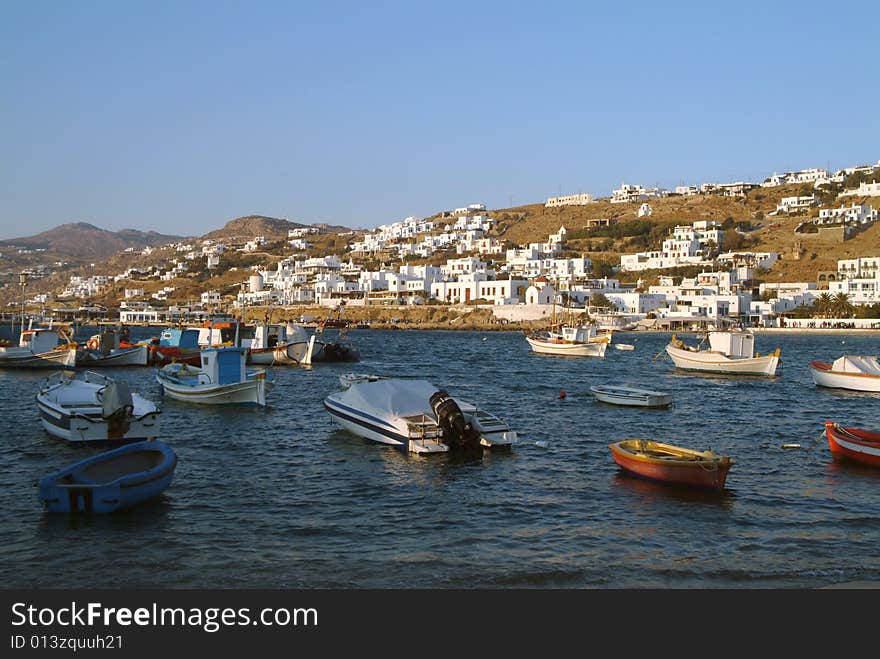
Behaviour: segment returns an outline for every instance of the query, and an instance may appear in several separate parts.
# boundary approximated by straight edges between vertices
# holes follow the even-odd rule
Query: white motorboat
[[[71,442],[112,442],[131,441],[156,438],[159,431],[159,408],[152,402],[129,390],[125,382],[111,379],[93,372],[86,372],[82,378],[76,378],[72,372],[61,372],[49,377],[41,387],[36,398],[43,426],[49,434]]]
[[[308,334],[301,326],[289,324],[265,324],[254,327],[254,339],[243,339],[241,344],[248,348],[248,362],[253,364],[266,365],[293,365],[310,363],[314,342],[310,341]]]
[[[473,405],[454,398],[428,381],[417,379],[384,378],[379,380],[352,382],[347,389],[327,396],[324,400],[324,405],[329,414],[348,431],[362,438],[389,445],[414,453],[433,453],[453,451],[471,452],[481,448],[509,448],[517,439],[517,435],[504,420]]]
[[[29,329],[22,332],[20,338],[18,346],[10,347],[0,347],[0,367],[27,368],[47,368],[72,367],[76,365],[77,344],[71,340],[70,331],[63,327],[57,330],[51,329]],[[61,338],[66,343],[59,345]]]
[[[267,378],[265,370],[246,371],[247,348],[229,346],[201,350],[201,369],[185,363],[174,363],[168,364],[157,371],[156,379],[161,386],[164,394],[178,400],[204,404],[243,404],[266,405],[266,393],[275,384]]]
[[[77,353],[76,365],[84,367],[113,366],[146,366],[149,358],[149,348],[147,344],[142,344],[120,347],[120,333],[112,329],[90,337],[85,347]]]
[[[762,356],[754,352],[754,335],[746,332],[709,331],[710,349],[688,346],[674,335],[665,349],[677,368],[684,370],[722,374],[774,376],[781,362],[780,350]]]
[[[627,406],[654,407],[666,407],[672,404],[674,398],[671,394],[655,391],[636,388],[628,385],[597,385],[590,388],[596,399],[606,403]]]
[[[597,334],[595,327],[562,325],[558,330],[553,329],[541,331],[526,337],[531,349],[536,353],[563,356],[581,356],[604,357],[607,347],[612,339],[610,334]]]
[[[880,364],[875,356],[863,356],[845,355],[837,359],[831,364],[818,361],[814,361],[809,364],[809,369],[814,382],[818,386],[833,388],[839,388],[867,392],[880,392]]]

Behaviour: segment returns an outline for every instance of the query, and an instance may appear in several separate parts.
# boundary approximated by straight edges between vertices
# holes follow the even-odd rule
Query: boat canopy
[[[861,373],[873,375],[880,375],[880,364],[875,356],[858,356],[846,355],[839,358],[833,362],[832,369],[834,371],[849,373]]]
[[[397,417],[408,417],[422,414],[434,416],[428,399],[439,389],[426,380],[404,380],[388,379],[374,382],[355,383],[340,397],[340,401],[364,414],[386,419],[390,416]]]
[[[739,332],[710,332],[709,339],[711,350],[720,352],[729,357],[754,358],[754,335],[749,333]]]

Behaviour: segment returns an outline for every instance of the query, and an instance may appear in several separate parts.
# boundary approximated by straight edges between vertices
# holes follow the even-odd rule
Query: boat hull
[[[846,373],[831,370],[831,365],[826,363],[813,361],[808,366],[815,385],[828,388],[835,388],[866,392],[880,392],[880,376],[868,374]]]
[[[173,399],[193,403],[214,405],[227,404],[246,404],[266,406],[266,393],[271,384],[263,377],[257,377],[241,382],[225,385],[189,385],[173,382],[157,374],[156,379],[162,387],[163,394]]]
[[[128,366],[145,366],[148,364],[149,352],[147,345],[142,345],[130,348],[123,348],[106,355],[99,353],[88,352],[77,357],[76,366],[89,367]]]
[[[159,366],[175,363],[187,364],[194,366],[200,366],[201,362],[201,352],[197,349],[182,349],[171,346],[154,346],[150,348],[150,362]]]
[[[604,357],[608,343],[606,342],[584,343],[559,343],[547,341],[543,341],[530,337],[526,337],[529,344],[533,352],[541,354],[560,356],[593,357]]]
[[[308,347],[308,343],[297,342],[294,342],[272,348],[250,349],[248,353],[248,363],[267,366],[276,365],[297,365],[301,363],[305,357]]]
[[[829,444],[829,449],[834,456],[847,459],[875,467],[880,467],[880,434],[868,431],[851,428],[844,428],[832,422],[826,422],[826,434]]]
[[[42,424],[47,433],[57,438],[73,443],[114,443],[135,441],[156,438],[159,433],[159,411],[149,413],[137,419],[132,419],[123,433],[114,432],[110,424],[99,417],[92,420],[64,413],[55,406],[46,403],[38,398],[38,404]]]
[[[177,457],[168,445],[155,441],[132,444],[85,459],[40,480],[39,485],[39,499],[45,511],[53,513],[111,513],[160,496],[172,483],[177,463]],[[147,471],[133,472],[104,483],[88,479],[78,479],[77,473],[90,466],[106,463],[127,453],[132,454],[142,451],[160,451],[162,455],[161,462]]]
[[[657,408],[667,407],[672,404],[673,398],[672,394],[652,393],[617,393],[599,390],[600,389],[591,386],[591,390],[598,401],[614,405]]]
[[[0,352],[0,367],[7,368],[56,368],[60,366],[72,367],[76,365],[77,350],[75,346],[43,353],[33,353],[29,351],[18,351],[14,348]]]
[[[671,345],[667,345],[666,350],[676,367],[682,370],[727,375],[748,375],[775,376],[781,360],[777,354],[771,354],[759,357],[747,358],[730,358],[718,353],[681,349]]]
[[[660,460],[637,454],[625,449],[626,442],[618,442],[609,446],[615,463],[625,471],[640,477],[659,482],[677,485],[684,485],[717,490],[723,489],[726,481],[727,474],[732,463],[729,458],[721,457],[711,460]]]

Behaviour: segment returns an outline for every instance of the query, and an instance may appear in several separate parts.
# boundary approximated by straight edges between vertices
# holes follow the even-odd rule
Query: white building
[[[651,206],[647,203],[643,203],[639,208],[637,214],[638,217],[647,217],[652,215],[652,210]]]
[[[645,188],[640,185],[631,185],[623,183],[621,187],[612,191],[611,203],[625,203],[638,201],[642,201],[647,199],[664,197],[668,195],[668,191],[658,187],[650,188]]]
[[[776,209],[775,213],[777,214],[782,212],[789,213],[808,209],[817,203],[817,198],[813,195],[806,196],[799,196],[782,198]]]
[[[215,290],[207,291],[201,294],[201,301],[202,305],[219,305],[221,301],[221,296],[219,292]]]
[[[556,207],[572,205],[578,206],[583,205],[587,205],[593,203],[594,199],[592,194],[582,193],[584,194],[578,194],[558,197],[548,198],[545,207]]]
[[[807,183],[813,184],[817,181],[829,178],[829,172],[824,169],[807,169],[794,172],[787,172],[780,174],[775,173],[766,179],[761,185],[763,187],[775,187],[786,184]]]
[[[133,289],[125,288],[124,295],[125,299],[130,299],[138,297],[142,297],[144,294],[144,288],[131,288]]]
[[[820,225],[826,225],[843,223],[855,225],[860,225],[871,224],[878,220],[878,211],[869,205],[858,205],[854,204],[849,207],[842,205],[838,208],[824,209],[820,209],[819,213],[819,217],[816,223]]]
[[[837,196],[880,196],[880,182],[874,181],[870,183],[864,182],[860,183],[858,188],[842,192]]]
[[[697,221],[692,226],[682,225],[676,226],[671,234],[662,244],[661,251],[642,252],[621,256],[621,271],[638,271],[652,269],[665,269],[688,265],[711,264],[704,257],[704,252],[711,242],[719,246],[723,239],[723,231],[716,221]]]

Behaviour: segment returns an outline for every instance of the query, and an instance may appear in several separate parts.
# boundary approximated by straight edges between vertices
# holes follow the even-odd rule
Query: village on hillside
[[[880,198],[880,162],[838,170],[810,169],[768,176],[763,182],[708,183],[671,189],[624,184],[602,200],[585,193],[551,198],[541,205],[491,212],[480,202],[425,217],[410,217],[367,231],[329,231],[323,226],[296,226],[284,236],[256,235],[192,239],[141,248],[129,247],[105,262],[88,264],[61,284],[49,277],[63,262],[27,267],[2,290],[5,316],[24,312],[48,320],[87,320],[151,325],[205,320],[219,313],[257,318],[267,310],[284,310],[290,319],[311,312],[370,318],[369,309],[399,310],[385,315],[403,317],[408,309],[447,307],[487,310],[493,324],[545,322],[561,307],[578,310],[613,326],[647,329],[681,329],[736,324],[757,327],[880,327],[880,251],[858,252],[861,240],[877,223]],[[539,240],[515,241],[532,217],[547,231]],[[849,258],[831,259],[831,245],[848,245]],[[782,282],[786,268],[809,276]],[[721,206],[694,206],[690,202],[710,199]]]

